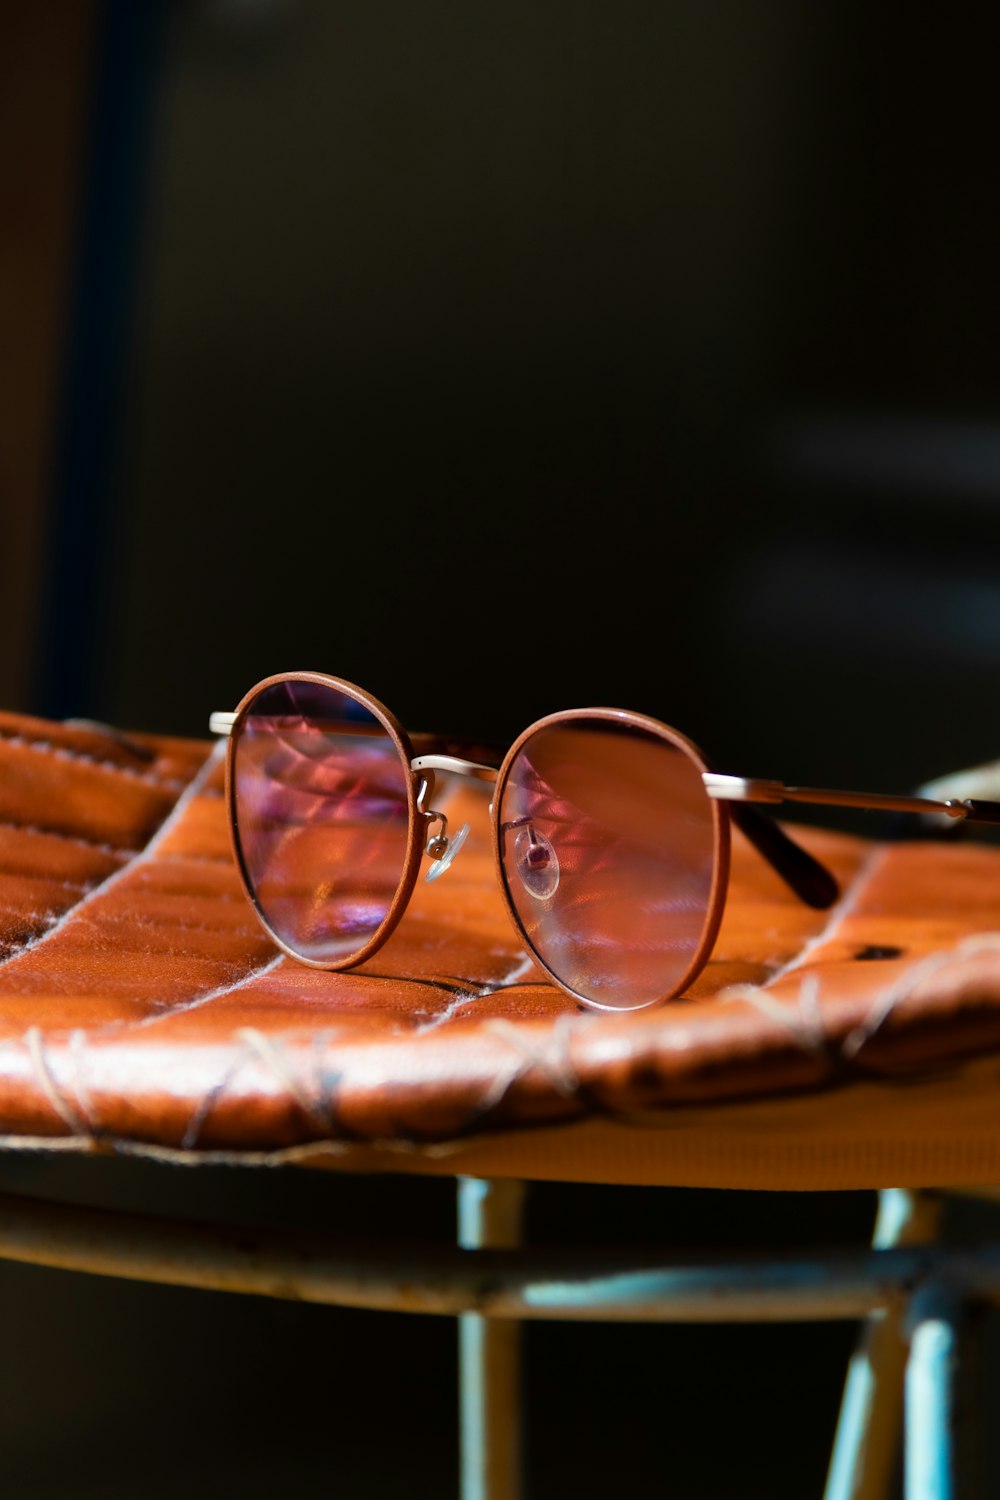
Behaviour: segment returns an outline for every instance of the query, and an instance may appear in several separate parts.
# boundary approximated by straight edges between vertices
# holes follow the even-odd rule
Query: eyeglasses
[[[639,713],[605,708],[562,711],[539,720],[520,734],[498,767],[467,757],[469,748],[431,736],[409,736],[385,707],[362,689],[335,677],[305,672],[269,677],[250,690],[234,712],[211,715],[211,732],[229,736],[226,797],[234,851],[246,892],[267,932],[286,953],[313,967],[342,971],[364,962],[387,940],[405,911],[424,855],[430,857],[429,879],[441,874],[459,851],[467,829],[452,834],[444,811],[435,806],[436,775],[451,773],[493,783],[490,811],[496,869],[505,905],[523,944],[556,984],[586,1006],[618,1011],[645,1007],[682,994],[707,963],[720,926],[728,880],[731,823],[736,826],[798,897],[819,910],[833,905],[839,893],[834,877],[753,804],[807,803],[948,816],[971,821],[1000,822],[1000,803],[824,790],[713,773],[696,747],[676,730]]]

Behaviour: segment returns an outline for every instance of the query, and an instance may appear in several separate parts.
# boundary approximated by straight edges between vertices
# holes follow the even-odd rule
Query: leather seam
[[[187,783],[182,779],[159,776],[150,771],[140,771],[130,766],[57,745],[51,741],[41,739],[33,740],[22,735],[0,730],[0,741],[16,749],[26,749],[34,753],[44,754],[57,759],[96,767],[160,789],[181,791]]]
[[[48,829],[39,825],[20,822],[10,819],[0,819],[0,829],[8,829],[38,837],[53,838],[82,848],[112,855],[132,855],[141,851],[142,845],[135,848],[123,845],[115,845],[104,841],[92,840],[80,835],[66,833],[56,829]]]
[[[793,957],[768,977],[762,988],[769,989],[779,981],[805,967],[815,952],[832,940],[844,920],[853,913],[867,882],[871,877],[876,867],[886,856],[886,847],[877,844],[861,863],[841,898],[831,910],[822,929],[801,946]]]
[[[163,1009],[135,1020],[126,1020],[97,1029],[92,1035],[103,1036],[125,1031],[136,1031],[197,1009],[217,999],[226,998],[232,993],[247,987],[257,979],[263,977],[277,969],[284,960],[285,955],[279,952],[262,965],[254,966],[239,979],[216,987],[202,994],[170,1003]]]
[[[82,910],[109,890],[139,865],[150,860],[159,842],[166,837],[201,791],[204,783],[212,773],[220,756],[220,747],[212,748],[205,760],[146,844],[130,859],[118,867],[96,885],[78,902],[69,908],[44,932],[29,940],[19,952],[0,958],[0,971],[16,961],[25,953],[36,949],[66,927]]]
[[[212,935],[268,941],[265,933],[258,927],[243,927],[218,925],[207,921],[194,921],[165,917],[159,914],[144,916],[134,911],[122,912],[108,912],[93,916],[91,920],[103,926],[115,926],[130,925],[141,931],[156,930],[201,932]],[[233,959],[245,956],[242,952]]]

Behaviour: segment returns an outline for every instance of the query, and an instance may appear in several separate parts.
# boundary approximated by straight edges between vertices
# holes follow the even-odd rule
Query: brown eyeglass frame
[[[736,826],[799,899],[820,910],[832,906],[840,892],[831,873],[754,805],[789,802],[941,816],[954,820],[1000,824],[1000,803],[981,800],[876,794],[786,785],[778,781],[719,774],[711,770],[700,749],[682,734],[658,720],[634,711],[600,707],[558,711],[533,722],[517,737],[498,767],[484,762],[498,757],[481,747],[431,734],[410,734],[381,702],[357,685],[328,674],[304,671],[275,674],[260,681],[246,693],[235,710],[212,713],[209,723],[211,733],[228,737],[226,765],[226,803],[231,845],[244,890],[262,926],[282,951],[309,967],[332,971],[352,970],[374,954],[395,930],[410,900],[424,852],[440,859],[448,848],[447,817],[432,807],[436,772],[459,774],[495,784],[490,809],[494,862],[503,903],[520,942],[557,986],[588,1008],[615,1011],[644,1008],[680,996],[704,968],[716,942],[726,901],[730,855],[730,821]],[[659,1002],[643,1002],[636,1007],[606,1006],[575,991],[554,972],[526,934],[510,895],[502,857],[502,829],[498,814],[511,767],[522,748],[538,732],[558,723],[583,719],[611,722],[655,736],[671,748],[682,751],[699,767],[712,810],[713,874],[700,940],[685,974]],[[408,836],[402,873],[391,906],[374,934],[355,953],[328,962],[298,954],[274,931],[258,903],[240,845],[236,804],[235,756],[242,724],[260,693],[289,681],[329,688],[354,699],[372,714],[389,734],[407,772]]]
[[[519,752],[540,731],[557,724],[584,719],[599,722],[612,722],[647,732],[674,750],[680,750],[698,767],[703,777],[710,772],[699,749],[683,735],[657,720],[633,711],[604,708],[591,708],[583,710],[562,710],[544,717],[526,728],[510,747],[497,773],[496,785],[490,807],[495,869],[506,909],[521,942],[544,972],[565,992],[589,1008],[611,1011],[648,1008],[654,1001],[635,1006],[606,1006],[579,993],[558,976],[532,942],[519,917],[509,888],[507,872],[503,863],[502,837],[505,831],[500,822],[500,810],[509,774]],[[699,941],[685,972],[668,993],[660,997],[660,1003],[680,995],[703,969],[715,944],[724,911],[729,877],[731,843],[729,821],[720,800],[710,799],[712,819],[712,880]]]

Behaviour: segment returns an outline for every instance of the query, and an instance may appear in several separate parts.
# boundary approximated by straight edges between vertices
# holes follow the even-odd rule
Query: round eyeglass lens
[[[672,996],[684,982],[709,932],[717,847],[716,816],[702,780],[702,768],[684,745],[628,721],[583,717],[557,721],[532,733],[513,757],[502,788],[498,816],[501,867],[506,891],[528,941],[543,964],[574,995],[603,1007],[635,1009]]]
[[[307,681],[287,680],[263,689],[240,721],[233,765],[237,842],[244,871],[258,909],[273,934],[297,955],[319,964],[344,962],[367,946],[389,914],[406,869],[409,830],[408,767],[391,733],[367,705],[337,688]]]

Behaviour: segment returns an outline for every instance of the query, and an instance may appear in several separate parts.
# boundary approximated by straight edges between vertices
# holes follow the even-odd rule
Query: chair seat
[[[126,1151],[194,1160],[293,1161],[333,1168],[628,1183],[759,1188],[958,1187],[1000,1182],[1000,850],[967,842],[878,843],[814,829],[795,835],[839,876],[844,896],[827,914],[803,908],[749,848],[736,838],[729,907],[712,960],[687,996],[658,1009],[619,1015],[580,1011],[521,951],[496,889],[483,791],[455,785],[448,816],[473,823],[473,835],[442,880],[421,884],[389,944],[359,970],[337,974],[307,969],[276,951],[244,900],[227,841],[220,746],[5,715],[0,723],[0,1133],[5,1145],[49,1150]]]

